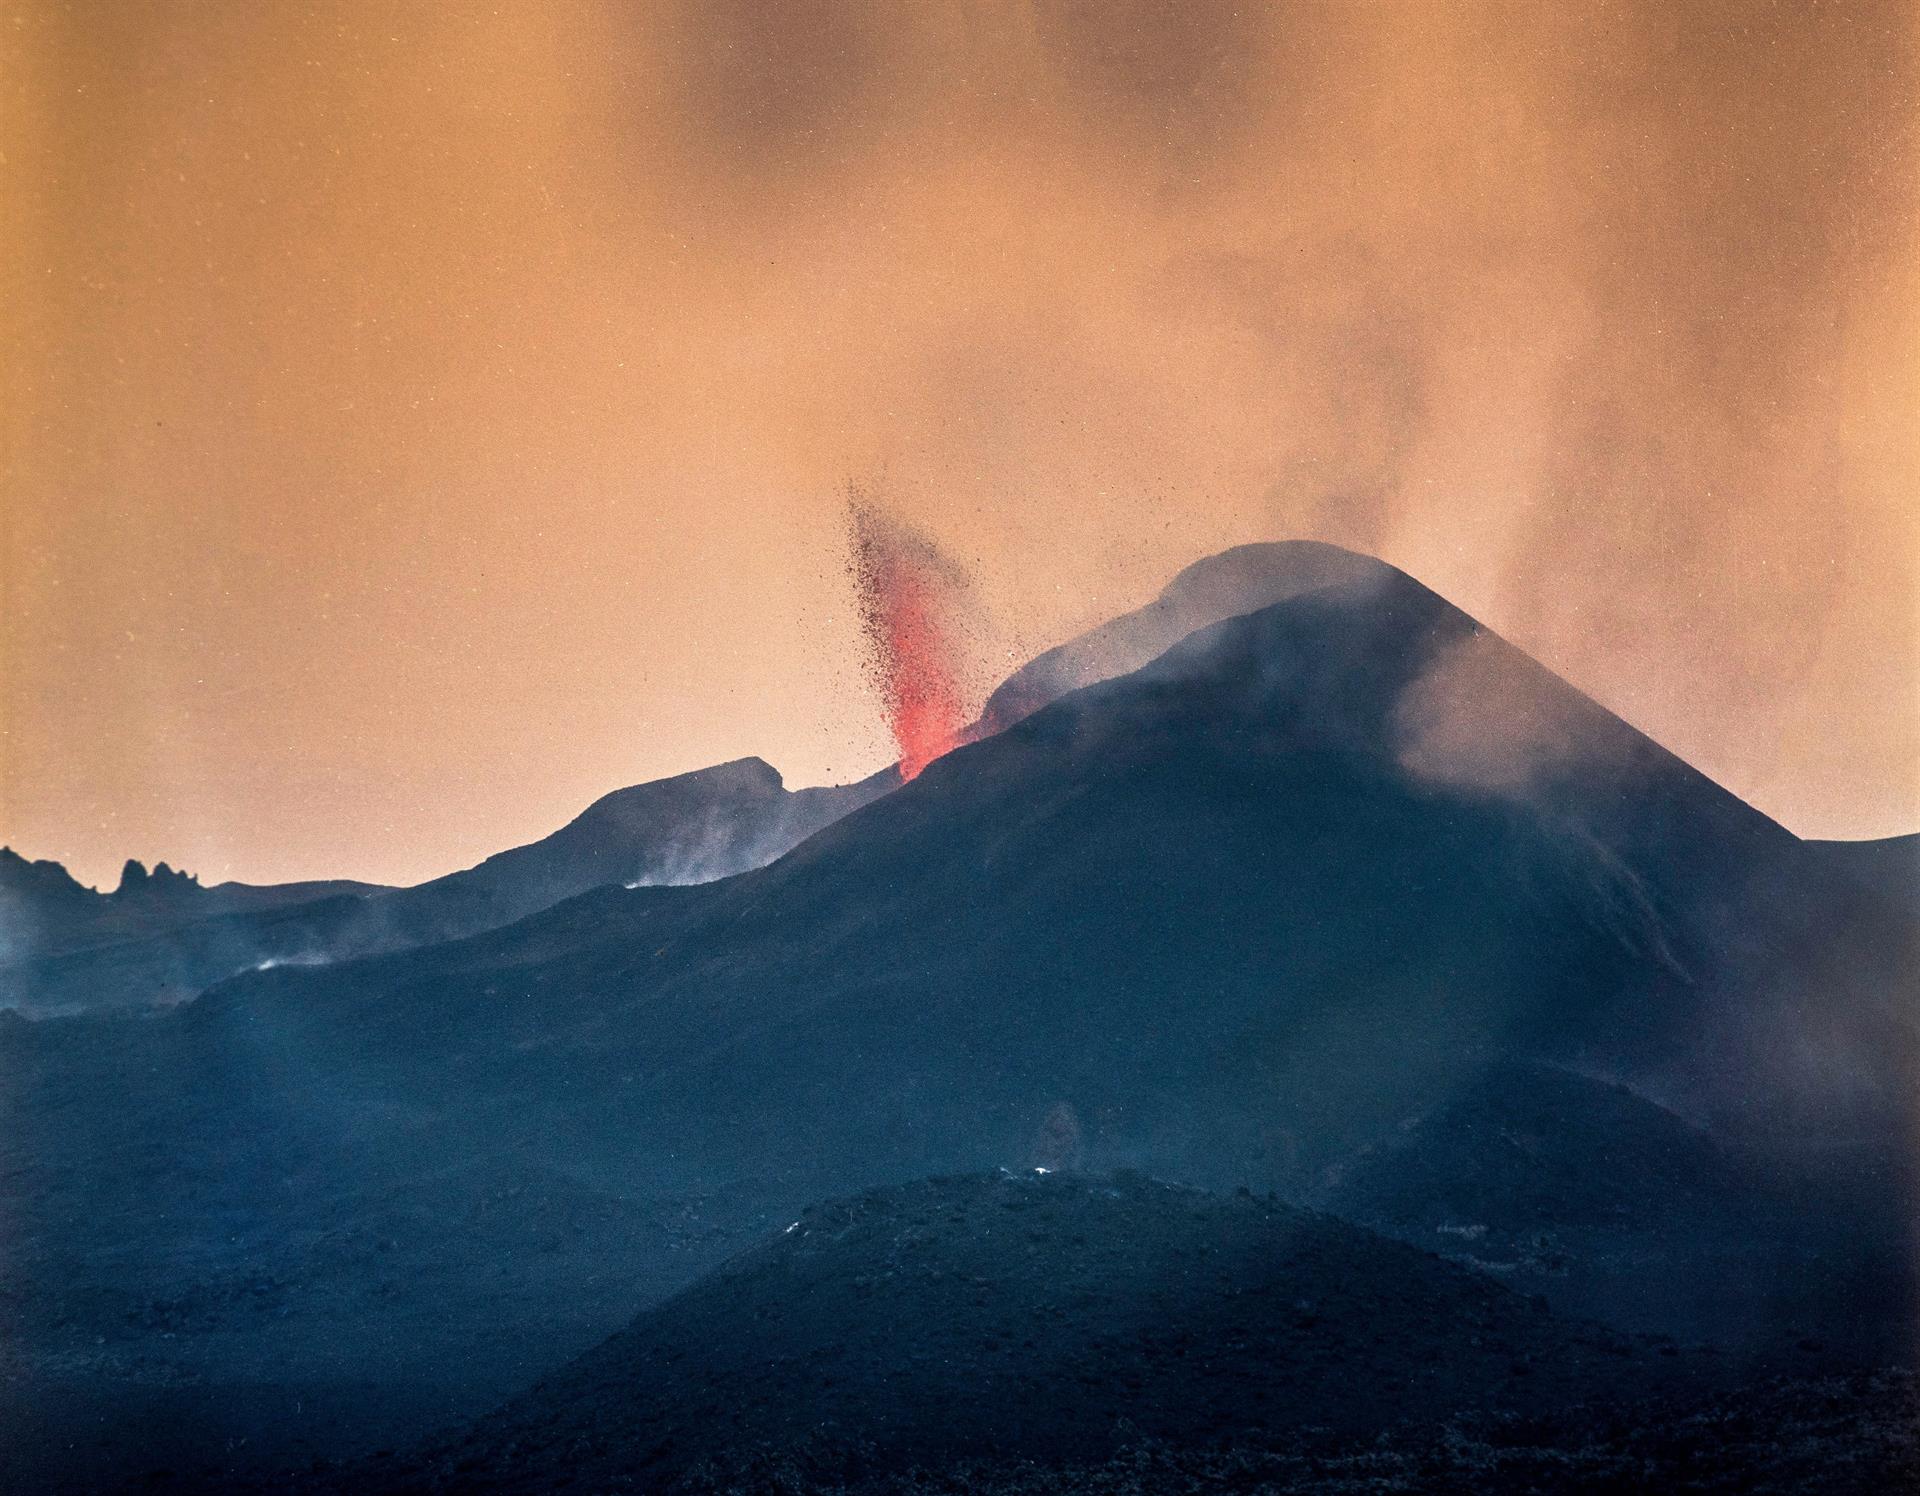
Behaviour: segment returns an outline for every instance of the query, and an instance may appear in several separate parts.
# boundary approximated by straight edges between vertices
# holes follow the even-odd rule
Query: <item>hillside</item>
[[[1487,1279],[1337,1221],[1250,1196],[1215,1196],[1123,1175],[1108,1179],[1028,1173],[934,1179],[819,1205],[481,1422],[467,1437],[383,1474],[395,1486],[521,1492],[642,1483],[661,1490],[709,1460],[738,1460],[756,1450],[842,1450],[854,1469],[944,1465],[967,1459],[1099,1460],[1139,1440],[1189,1448],[1249,1440],[1336,1449],[1397,1427],[1465,1414],[1544,1414],[1704,1378],[1708,1362],[1559,1320]],[[364,1467],[348,1478],[359,1489],[381,1488]]]

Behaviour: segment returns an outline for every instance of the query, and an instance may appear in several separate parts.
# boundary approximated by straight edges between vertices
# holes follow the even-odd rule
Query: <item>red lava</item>
[[[960,652],[954,628],[967,576],[927,535],[887,512],[856,490],[849,503],[851,566],[870,675],[880,693],[900,755],[899,768],[904,781],[915,778],[928,763],[962,743],[966,723]]]

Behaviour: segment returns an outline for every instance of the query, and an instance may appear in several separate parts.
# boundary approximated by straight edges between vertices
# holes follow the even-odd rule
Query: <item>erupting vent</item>
[[[966,573],[925,535],[877,506],[856,489],[849,503],[851,567],[867,654],[866,668],[880,693],[899,752],[902,779],[912,780],[929,762],[961,744],[966,715],[956,626],[967,584]]]

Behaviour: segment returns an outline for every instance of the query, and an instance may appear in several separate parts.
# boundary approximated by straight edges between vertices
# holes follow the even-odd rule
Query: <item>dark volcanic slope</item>
[[[937,1179],[818,1206],[478,1425],[472,1434],[388,1478],[486,1492],[654,1486],[705,1460],[755,1447],[841,1446],[872,1469],[990,1454],[1002,1460],[1100,1458],[1142,1438],[1191,1447],[1231,1440],[1344,1440],[1463,1411],[1541,1411],[1674,1381],[1692,1367],[1595,1328],[1565,1323],[1483,1277],[1338,1221],[1249,1196],[1219,1197],[1120,1175],[1111,1180],[1030,1174]]]
[[[1137,670],[1200,628],[1318,589],[1371,583],[1379,578],[1380,563],[1333,546],[1311,542],[1246,544],[1192,564],[1176,576],[1154,601],[1041,654],[1010,676],[985,703],[975,735],[1003,730],[1072,691]]]
[[[1496,1274],[1513,1287],[1546,1296],[1558,1310],[1725,1342],[1748,1341],[1762,1325],[1821,1327],[1826,1351],[1907,1358],[1920,1311],[1914,1297],[1902,1211],[1910,1197],[1901,1176],[1870,1151],[1834,1150],[1783,1171],[1774,1160],[1752,1158],[1622,1087],[1548,1067],[1502,1065],[1442,1102],[1406,1117],[1390,1134],[1339,1167],[1314,1199],[1338,1215]],[[1675,1274],[1671,1263],[1691,1258],[1698,1270]]]
[[[1867,841],[1809,841],[1807,847],[1838,873],[1876,891],[1884,897],[1911,905],[1920,901],[1920,833]]]
[[[787,791],[778,772],[761,759],[748,758],[614,792],[595,802],[577,818],[542,840],[494,855],[473,868],[370,901],[365,910],[364,948],[454,939],[513,922],[587,890],[610,885],[642,886],[699,884],[762,866],[826,825],[898,785],[898,774],[890,768],[855,784]]]
[[[1622,1087],[1544,1067],[1502,1065],[1432,1109],[1406,1118],[1388,1138],[1341,1167],[1326,1198],[1328,1206],[1346,1217],[1389,1225],[1398,1232],[1460,1228],[1518,1234],[1550,1225],[1566,1228],[1602,1225],[1672,1230],[1707,1216],[1739,1225],[1753,1188],[1738,1164],[1701,1130]]]

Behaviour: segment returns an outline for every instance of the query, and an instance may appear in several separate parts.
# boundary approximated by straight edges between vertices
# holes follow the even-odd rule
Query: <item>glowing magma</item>
[[[960,744],[966,720],[956,634],[959,602],[966,586],[965,574],[929,538],[856,492],[850,501],[851,565],[870,674],[881,696],[900,755],[899,768],[903,779],[912,780],[931,761]]]

